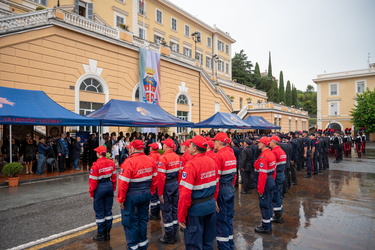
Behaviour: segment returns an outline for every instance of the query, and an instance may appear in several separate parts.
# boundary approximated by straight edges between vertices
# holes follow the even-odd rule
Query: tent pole
[[[13,160],[12,157],[12,124],[10,124],[9,127],[9,136],[10,140],[9,142],[10,146],[9,144],[10,152],[9,152],[10,154],[10,163],[14,162],[11,160]]]

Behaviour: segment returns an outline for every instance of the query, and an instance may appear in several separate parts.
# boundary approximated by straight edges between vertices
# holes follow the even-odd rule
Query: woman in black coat
[[[72,151],[72,157],[74,166],[74,170],[75,170],[79,171],[80,169],[78,165],[79,160],[81,152],[82,145],[80,136],[79,138],[78,136],[74,142],[74,143]]]

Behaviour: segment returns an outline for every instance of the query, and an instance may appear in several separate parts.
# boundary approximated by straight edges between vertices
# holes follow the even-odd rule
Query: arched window
[[[342,129],[341,125],[337,123],[330,123],[328,126],[329,129],[333,129],[336,130],[341,131]]]
[[[101,84],[95,79],[91,78],[86,78],[88,79],[83,80],[80,86],[80,90],[82,91],[86,91],[98,93],[103,93],[103,88]]]
[[[177,100],[177,104],[182,104],[187,105],[189,104],[188,99],[186,95],[181,94],[181,96],[180,94]]]

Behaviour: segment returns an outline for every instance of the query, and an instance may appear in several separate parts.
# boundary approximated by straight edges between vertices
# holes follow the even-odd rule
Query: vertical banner
[[[160,54],[155,52],[150,51],[142,48],[140,48],[139,71],[139,98],[141,102],[156,104],[160,104]]]

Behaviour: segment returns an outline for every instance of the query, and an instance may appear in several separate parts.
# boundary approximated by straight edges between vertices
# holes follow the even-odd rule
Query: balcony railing
[[[14,13],[12,12],[1,9],[0,10],[0,18],[3,17],[14,15]]]
[[[222,84],[232,87],[242,90],[252,93],[261,97],[267,98],[267,96],[266,92],[250,87],[243,84],[238,83],[231,81],[219,78],[218,81],[221,85]]]

